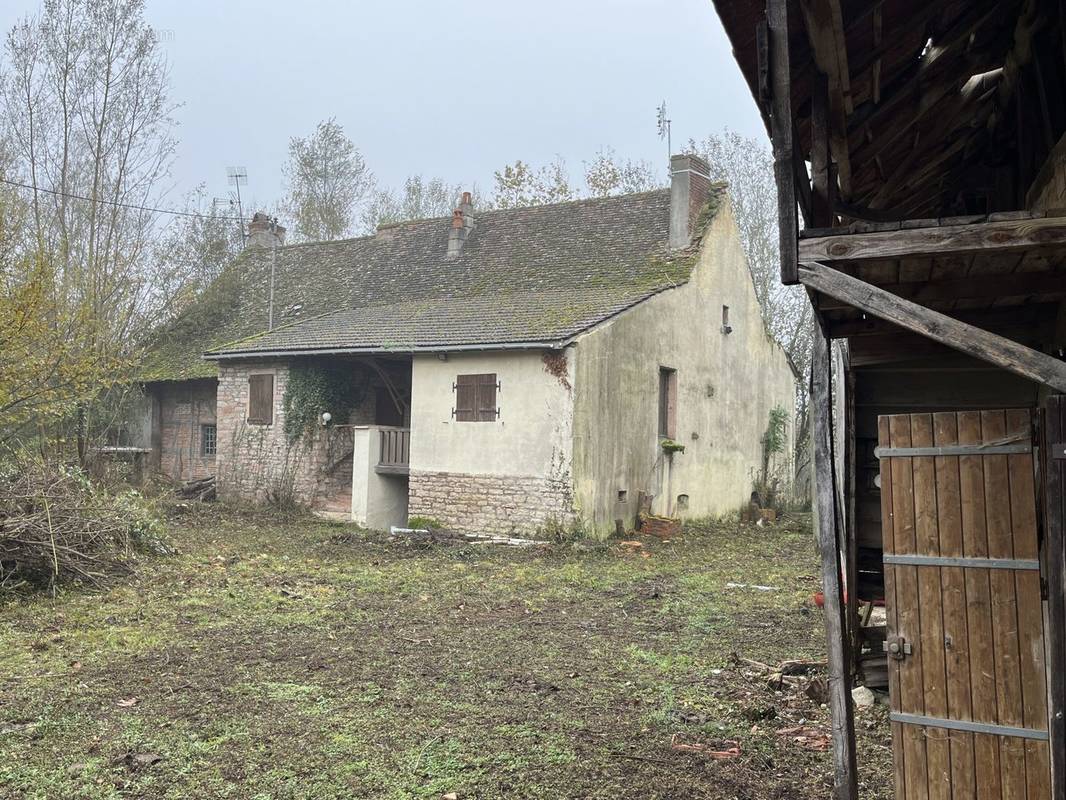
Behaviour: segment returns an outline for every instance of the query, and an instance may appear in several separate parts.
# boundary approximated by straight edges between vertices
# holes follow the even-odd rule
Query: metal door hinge
[[[912,653],[912,645],[902,637],[897,636],[887,639],[883,644],[883,649],[892,659],[901,660]]]

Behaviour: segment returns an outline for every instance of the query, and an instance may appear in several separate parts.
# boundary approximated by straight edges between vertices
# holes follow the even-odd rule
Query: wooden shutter
[[[257,374],[249,376],[249,394],[248,423],[270,425],[273,421],[273,374]]]
[[[456,397],[454,414],[456,421],[476,421],[477,381],[478,375],[459,375],[456,380],[455,389]]]
[[[497,387],[496,374],[483,374],[477,376],[477,403],[476,408],[478,421],[495,421],[497,417]]]
[[[478,374],[458,375],[454,386],[456,395],[454,414],[456,421],[495,421],[497,417],[497,383],[496,374]]]

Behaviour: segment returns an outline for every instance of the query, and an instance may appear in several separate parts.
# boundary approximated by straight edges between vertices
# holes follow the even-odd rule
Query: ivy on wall
[[[369,385],[368,375],[350,365],[340,366],[298,365],[290,369],[287,386],[283,399],[285,417],[284,430],[289,443],[293,443],[306,434],[311,435],[319,423],[322,412],[329,412],[336,423],[346,423],[353,409],[363,404]]]

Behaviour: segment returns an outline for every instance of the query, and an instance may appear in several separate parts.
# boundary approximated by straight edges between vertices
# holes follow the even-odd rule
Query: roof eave
[[[281,349],[256,351],[221,351],[202,354],[203,360],[214,361],[257,358],[272,358],[323,355],[407,355],[419,353],[444,353],[466,351],[528,350],[560,350],[571,344],[577,336],[571,336],[560,340],[462,344],[442,344],[426,345],[402,348],[366,347],[318,348]]]

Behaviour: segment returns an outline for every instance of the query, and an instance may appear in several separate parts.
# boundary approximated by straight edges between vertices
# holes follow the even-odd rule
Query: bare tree
[[[0,77],[0,124],[8,161],[4,175],[30,187],[7,194],[4,211],[16,224],[5,231],[6,262],[15,276],[9,287],[36,287],[35,308],[44,309],[56,358],[40,385],[46,388],[57,374],[87,375],[76,364],[108,365],[106,371],[94,368],[87,373],[107,385],[123,384],[120,369],[132,364],[143,335],[164,315],[171,296],[156,291],[158,274],[152,257],[158,214],[150,209],[162,203],[160,184],[167,174],[174,152],[168,72],[154,32],[144,18],[144,0],[47,0],[38,14],[17,22],[5,39]],[[75,407],[80,455],[84,455],[92,387],[79,382]]]
[[[174,151],[168,72],[154,32],[144,19],[143,0],[48,0],[38,16],[24,18],[9,32],[5,45],[0,97],[9,145],[18,165],[14,174],[33,187],[29,200],[31,224],[24,245],[36,248],[56,264],[56,291],[66,304],[87,304],[97,329],[95,339],[99,348],[122,349],[153,320],[154,306],[146,301],[152,285],[152,265],[147,257],[157,215],[142,208],[160,200],[159,182],[167,173]]]
[[[657,175],[651,164],[646,161],[635,161],[631,159],[620,161],[612,148],[603,148],[591,162],[585,162],[585,179],[589,195],[593,197],[605,197],[617,194],[624,194],[648,191],[666,186],[663,176]]]
[[[448,183],[440,178],[425,179],[422,175],[412,175],[406,179],[402,190],[398,193],[386,188],[375,190],[367,204],[363,214],[364,228],[371,233],[380,225],[409,220],[449,216],[459,201],[462,187]]]
[[[185,196],[184,215],[171,217],[160,231],[154,246],[154,262],[156,266],[155,292],[168,297],[167,310],[169,316],[176,314],[211,284],[221,273],[226,264],[238,255],[243,246],[240,221],[235,207],[217,206],[209,197],[203,184]]]
[[[314,133],[307,138],[293,137],[289,145],[289,160],[283,171],[288,184],[286,204],[295,239],[305,241],[328,241],[351,235],[360,205],[373,187],[373,176],[358,150],[334,118],[319,123]]]
[[[561,202],[576,199],[579,193],[571,187],[564,160],[560,156],[548,165],[535,169],[525,162],[518,160],[494,172],[494,191],[487,205],[493,208],[505,209]]]

